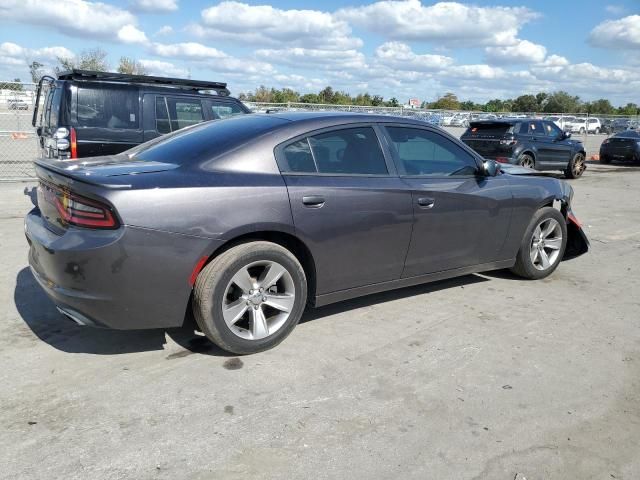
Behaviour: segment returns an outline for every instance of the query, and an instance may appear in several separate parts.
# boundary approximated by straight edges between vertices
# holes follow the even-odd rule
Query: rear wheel
[[[256,241],[231,248],[209,263],[199,275],[195,284],[192,307],[197,324],[205,335],[224,350],[237,354],[250,354],[273,348],[287,337],[298,322],[303,313],[307,298],[307,285],[304,270],[294,255],[279,245],[270,242]]]
[[[600,128],[596,128],[594,133],[597,135],[600,134]]]
[[[570,161],[564,173],[566,178],[573,179],[580,177],[583,173],[586,168],[585,158],[584,154],[579,152],[574,155]]]
[[[611,163],[611,159],[610,156],[606,155],[601,155],[600,158],[600,162],[604,164],[608,164]]]
[[[584,127],[581,127],[579,131],[580,134],[584,134],[586,130],[585,129]]]
[[[535,161],[533,157],[529,154],[522,154],[519,158],[519,165],[523,166],[524,167],[534,169],[535,167]]]
[[[559,211],[551,207],[544,207],[535,214],[524,236],[516,258],[516,264],[510,269],[513,273],[527,279],[539,279],[547,277],[557,268],[564,254],[567,240],[567,229],[565,219]]]

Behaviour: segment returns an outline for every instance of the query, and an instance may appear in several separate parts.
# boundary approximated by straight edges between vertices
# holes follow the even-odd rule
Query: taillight
[[[511,146],[516,144],[518,140],[514,139],[501,139],[499,143],[502,145]]]
[[[108,229],[113,229],[118,228],[119,223],[115,216],[111,211],[109,207],[99,202],[68,192],[56,189],[54,202],[57,210],[62,220],[66,223],[77,226],[89,228]]]
[[[506,157],[496,157],[496,161],[500,163],[509,163],[509,159]]]
[[[77,153],[77,143],[76,132],[75,128],[71,127],[70,132],[70,140],[71,154],[71,158],[74,159],[78,158]]]

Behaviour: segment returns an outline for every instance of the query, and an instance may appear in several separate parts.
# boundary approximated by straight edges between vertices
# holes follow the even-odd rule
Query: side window
[[[333,131],[309,137],[308,139],[312,154],[319,173],[384,175],[388,173],[384,157],[375,131],[370,126],[361,128],[352,128]]]
[[[562,131],[555,123],[551,122],[545,122],[544,124],[546,135],[553,138],[557,138],[562,132]]]
[[[167,97],[167,104],[169,111],[170,122],[172,132],[182,128],[202,122],[204,120],[202,106],[200,100],[184,98],[173,98]]]
[[[47,97],[45,101],[43,116],[43,125],[47,127],[54,127],[57,125],[52,125],[50,121],[51,117],[51,113],[53,101],[53,98],[57,92],[59,96],[60,89],[55,88],[51,88],[48,92]]]
[[[533,121],[535,122],[531,122],[530,127],[534,130],[531,132],[533,135],[540,136],[545,136],[545,132],[544,130],[543,123],[540,121]]]
[[[401,165],[407,175],[431,175],[435,176],[474,175],[478,169],[474,157],[447,138],[431,131],[402,127],[386,127]]]
[[[155,112],[156,118],[156,131],[163,134],[171,132],[171,128],[169,118],[165,97],[160,96],[156,96]]]
[[[283,168],[288,172],[303,173],[315,173],[317,170],[309,144],[306,138],[290,144],[283,149],[284,158],[286,162],[286,167]]]
[[[139,97],[137,88],[125,87],[85,87],[79,86],[77,94],[77,121],[80,126],[122,129],[138,129],[139,123]]]
[[[245,113],[242,109],[238,104],[225,102],[223,103],[219,103],[213,102],[211,106],[212,110],[212,114],[215,119],[222,119],[241,114]]]

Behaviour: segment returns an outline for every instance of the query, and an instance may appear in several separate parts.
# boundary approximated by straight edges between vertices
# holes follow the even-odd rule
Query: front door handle
[[[418,204],[420,208],[429,209],[433,208],[435,201],[433,198],[427,197],[421,197],[419,198],[418,199]]]
[[[311,195],[309,196],[303,196],[302,201],[305,206],[312,208],[319,208],[323,206],[325,202],[325,201],[324,197],[317,195]]]

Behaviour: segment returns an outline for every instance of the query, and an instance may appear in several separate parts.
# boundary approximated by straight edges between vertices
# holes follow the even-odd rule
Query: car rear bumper
[[[208,239],[126,226],[116,230],[97,230],[70,228],[62,235],[55,234],[46,227],[38,209],[34,208],[25,218],[25,234],[30,245],[29,262],[34,277],[63,314],[80,324],[120,329],[165,328],[179,326],[183,323],[191,291],[189,279],[198,260],[212,251],[212,241]]]

